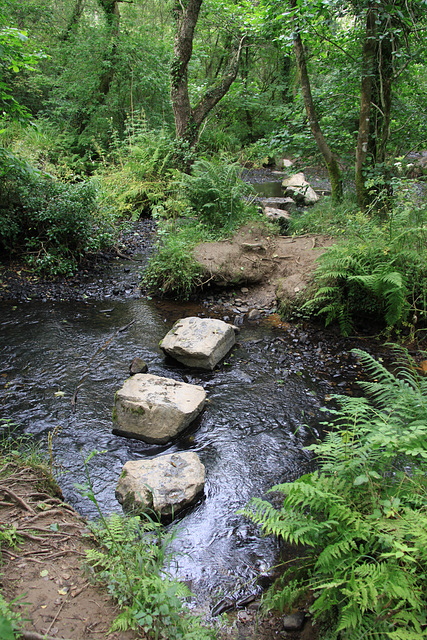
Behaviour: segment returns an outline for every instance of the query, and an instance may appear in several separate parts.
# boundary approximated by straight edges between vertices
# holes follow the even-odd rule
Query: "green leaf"
[[[363,484],[369,481],[369,479],[367,475],[361,475],[357,477],[356,477],[353,483],[355,487]]]

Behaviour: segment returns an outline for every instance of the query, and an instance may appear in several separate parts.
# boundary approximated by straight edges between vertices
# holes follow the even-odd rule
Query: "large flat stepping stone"
[[[125,381],[122,388],[116,392],[113,414],[114,427],[112,433],[128,437],[137,438],[149,443],[163,444],[169,441],[182,431],[199,415],[203,408],[206,400],[206,392],[201,386],[193,385],[171,379],[148,374],[137,374]]]
[[[153,510],[161,517],[167,517],[174,516],[194,502],[204,490],[205,476],[205,468],[195,452],[180,452],[172,454],[162,455],[150,460],[129,461],[124,466],[116,488],[116,497],[126,512],[140,513],[147,510]]]
[[[220,320],[194,317],[188,317],[178,321],[168,333],[160,344],[163,351],[185,365],[190,367],[213,370],[215,366],[230,350],[234,345],[236,340],[234,327]]]

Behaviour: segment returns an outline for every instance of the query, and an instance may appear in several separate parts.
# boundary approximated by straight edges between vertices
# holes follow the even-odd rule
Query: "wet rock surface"
[[[221,320],[213,319],[204,319],[197,317],[188,317],[179,320],[168,333],[162,341],[160,345],[164,352],[188,367],[212,370],[231,349],[235,343],[235,331],[234,327]]]
[[[188,426],[200,413],[205,405],[206,393],[202,387],[159,376],[147,374],[137,374],[124,382],[123,387],[115,394],[115,405],[113,415],[114,428],[112,433],[123,436],[140,439],[148,443],[162,444],[167,442],[176,436]]]

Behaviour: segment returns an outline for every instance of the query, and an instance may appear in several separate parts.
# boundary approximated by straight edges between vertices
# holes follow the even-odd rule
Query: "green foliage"
[[[173,217],[173,210],[179,208],[176,185],[174,179],[176,173],[175,167],[192,160],[193,152],[187,148],[184,142],[176,141],[164,130],[158,132],[148,130],[144,120],[133,119],[127,121],[125,138],[121,141],[115,136],[112,150],[98,171],[101,181],[100,206],[103,210],[117,217],[131,216],[135,220],[142,214],[148,214],[162,206],[169,200],[165,208],[171,210],[170,217]]]
[[[427,209],[413,189],[410,181],[395,182],[393,191],[394,207],[390,210],[374,216],[372,212],[362,213],[348,200],[338,207],[332,207],[327,201],[291,220],[291,232],[305,232],[330,233],[337,236],[337,243],[325,252],[319,259],[319,266],[315,275],[317,289],[312,300],[305,304],[306,310],[324,315],[327,324],[338,321],[343,335],[348,335],[353,329],[355,323],[362,320],[373,319],[382,323],[389,329],[402,329],[410,320],[413,326],[427,318],[427,264],[425,249],[427,238]]]
[[[13,610],[12,605],[5,600],[0,592],[0,637],[4,640],[15,640],[16,636],[14,632],[18,632],[21,621],[20,616]]]
[[[87,552],[87,563],[95,569],[94,577],[106,585],[110,594],[118,601],[121,611],[113,623],[111,631],[124,631],[128,629],[143,631],[151,637],[172,640],[206,640],[213,637],[211,632],[202,626],[197,618],[190,615],[184,608],[182,599],[190,594],[184,585],[169,577],[168,569],[172,560],[168,547],[174,535],[173,531],[166,533],[159,522],[152,520],[147,514],[145,520],[135,517],[126,517],[113,514],[107,519],[102,513],[95,497],[88,469],[89,460],[98,452],[92,452],[85,461],[87,480],[86,485],[80,488],[83,492],[96,506],[100,515],[100,523],[90,525],[100,546]]]
[[[222,160],[212,159],[213,160],[199,159],[192,165],[191,175],[183,174],[182,183],[184,194],[196,216],[207,226],[215,230],[220,230],[226,233],[240,225],[254,213],[247,201],[253,193],[252,187],[241,180],[241,167],[235,163],[230,164]]]
[[[65,274],[69,275],[75,270],[80,259],[89,252],[94,252],[112,241],[112,230],[98,214],[96,199],[96,188],[94,183],[65,184],[55,180],[50,176],[38,173],[11,155],[4,155],[0,183],[0,250],[10,256],[15,255],[22,257],[35,271],[52,275]]]
[[[400,358],[397,375],[392,374],[365,352],[354,351],[374,380],[363,384],[363,389],[370,394],[370,399],[336,396],[341,408],[332,412],[335,420],[323,443],[309,447],[317,456],[320,469],[293,482],[275,486],[272,490],[284,496],[282,508],[275,508],[268,501],[254,498],[244,511],[245,515],[261,526],[264,533],[275,535],[286,541],[305,545],[308,549],[308,558],[302,560],[306,573],[305,586],[316,594],[312,612],[316,618],[334,620],[328,637],[344,640],[360,638],[388,638],[392,640],[404,640],[425,637],[427,537],[427,379],[418,376],[415,363],[403,349],[399,351]]]
[[[202,284],[202,269],[196,262],[192,254],[192,250],[197,243],[206,239],[206,233],[200,225],[190,220],[188,224],[180,223],[162,222],[155,247],[147,268],[143,275],[143,282],[149,291],[167,295],[172,293],[180,299],[188,299],[192,292]]]
[[[28,46],[28,38],[26,32],[10,26],[2,26],[0,29],[0,112],[2,116],[6,116],[10,119],[24,123],[28,121],[31,115],[27,108],[21,104],[15,99],[10,83],[11,76],[18,74],[22,70],[33,70],[40,60],[46,56],[40,52],[37,53],[31,52]],[[3,24],[3,14],[0,17],[0,24]]]
[[[162,294],[173,294],[185,300],[198,288],[203,286],[203,269],[193,258],[193,248],[198,243],[221,239],[228,236],[236,229],[247,221],[253,219],[259,219],[260,215],[255,208],[245,200],[252,192],[252,188],[240,180],[241,167],[218,160],[209,161],[204,159],[194,162],[191,175],[181,174],[181,180],[177,184],[179,188],[175,201],[168,206],[170,198],[154,209],[154,214],[158,219],[158,232],[157,241],[147,269],[143,276],[143,281],[150,291]]]

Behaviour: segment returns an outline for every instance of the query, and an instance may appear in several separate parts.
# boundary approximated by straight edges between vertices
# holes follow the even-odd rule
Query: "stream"
[[[12,420],[17,426],[15,434],[33,434],[47,452],[47,434],[54,431],[53,452],[57,466],[55,470],[66,500],[85,516],[97,518],[95,506],[74,488],[85,481],[83,457],[95,450],[102,452],[90,460],[90,474],[99,504],[105,515],[121,509],[114,495],[117,480],[125,461],[181,450],[196,450],[206,468],[205,498],[179,521],[174,547],[177,552],[177,575],[189,584],[200,603],[210,604],[222,594],[253,591],[255,579],[277,560],[278,545],[271,539],[261,537],[257,529],[236,512],[253,496],[261,496],[274,484],[295,479],[310,468],[310,458],[303,448],[316,435],[328,394],[346,386],[356,367],[346,352],[334,353],[323,343],[313,343],[306,333],[293,329],[274,328],[267,320],[258,324],[243,323],[236,347],[215,372],[192,372],[165,357],[157,345],[183,310],[177,306],[140,299],[119,302],[53,303],[32,302],[18,305],[1,303],[1,384],[0,395],[1,416]],[[112,435],[112,410],[114,394],[128,376],[129,364],[137,354],[147,362],[150,373],[203,385],[209,397],[208,406],[196,423],[172,444],[160,446]],[[77,397],[76,414],[72,412],[71,399],[83,375],[83,381]],[[133,320],[134,324],[106,344],[118,329]],[[188,304],[183,315],[203,313],[203,308],[190,308]]]
[[[86,517],[97,518],[96,506],[81,494],[75,484],[85,484],[84,457],[94,450],[100,452],[89,460],[90,475],[100,508],[105,515],[122,510],[115,497],[115,485],[125,462],[183,450],[196,451],[206,468],[205,497],[178,520],[173,546],[176,556],[174,572],[191,587],[198,607],[208,609],[226,595],[237,599],[261,591],[262,578],[278,560],[279,547],[273,539],[261,537],[259,529],[236,513],[254,496],[262,496],[275,484],[293,480],[312,468],[313,462],[304,447],[318,437],[330,393],[350,391],[359,369],[343,340],[329,341],[321,330],[282,324],[273,313],[253,323],[242,318],[237,345],[214,372],[193,371],[164,356],[158,345],[178,317],[209,314],[209,304],[182,304],[147,299],[125,283],[137,279],[138,263],[117,259],[110,267],[105,282],[119,282],[115,294],[100,300],[85,294],[79,300],[53,300],[3,301],[0,306],[0,418],[14,422],[12,427],[2,426],[4,433],[11,427],[14,437],[31,434],[48,454],[48,436],[51,432],[56,475],[66,500]],[[154,445],[112,434],[112,408],[115,394],[129,374],[129,366],[135,355],[145,359],[150,373],[204,386],[209,401],[200,418],[175,441],[166,445]],[[75,412],[71,401],[78,387]],[[125,331],[117,330],[133,322]]]

